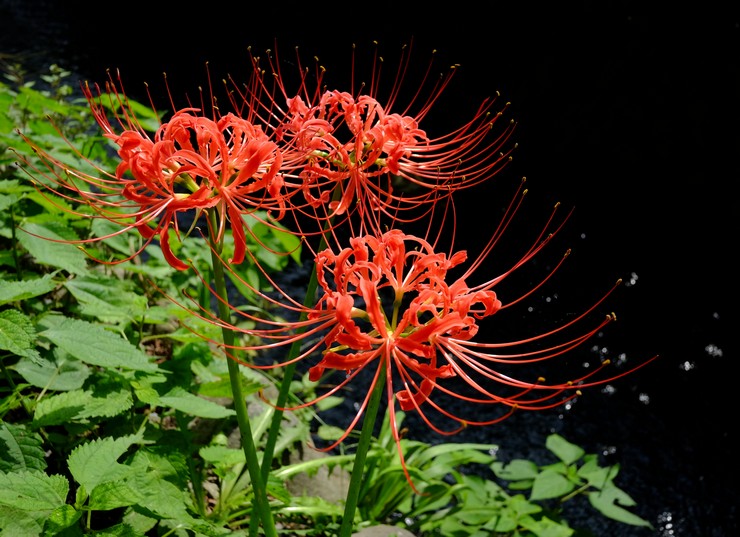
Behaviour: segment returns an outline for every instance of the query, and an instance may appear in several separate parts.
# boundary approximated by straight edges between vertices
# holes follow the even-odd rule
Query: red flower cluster
[[[220,114],[214,101],[212,118],[192,106],[178,111],[151,136],[141,127],[120,86],[110,79],[105,92],[84,90],[99,126],[117,146],[121,162],[113,174],[97,168],[98,176],[75,170],[32,143],[46,169],[25,161],[27,172],[45,177],[38,185],[91,208],[96,216],[121,225],[119,233],[135,227],[148,242],[158,238],[166,260],[179,271],[188,268],[170,249],[170,231],[180,237],[178,214],[214,210],[218,218],[208,232],[215,245],[230,228],[235,245],[233,258],[224,266],[254,257],[246,248],[246,226],[242,217],[259,209],[268,211],[277,219],[292,214],[299,234],[307,239],[317,231],[305,232],[298,219],[305,218],[324,229],[323,246],[309,245],[322,295],[312,307],[301,306],[284,292],[279,301],[242,282],[247,289],[299,314],[299,321],[285,322],[260,318],[228,304],[234,316],[256,321],[247,330],[239,323],[229,323],[193,302],[193,313],[223,328],[246,334],[260,343],[225,348],[228,355],[237,348],[256,350],[283,348],[298,341],[313,342],[297,356],[265,367],[276,367],[321,357],[308,371],[315,382],[331,371],[344,371],[344,378],[325,395],[294,408],[306,407],[345,388],[361,371],[375,368],[369,391],[347,431],[332,447],[344,440],[360,419],[377,382],[383,378],[393,432],[403,461],[393,408],[417,412],[433,430],[449,435],[466,426],[497,423],[516,409],[550,409],[577,395],[580,388],[607,383],[645,364],[608,377],[594,377],[606,364],[563,382],[517,379],[501,368],[549,360],[582,345],[615,318],[612,314],[592,316],[608,294],[562,325],[524,339],[494,343],[476,342],[480,323],[535,292],[561,264],[521,297],[504,302],[493,289],[543,249],[567,218],[557,223],[552,215],[518,260],[506,272],[477,284],[469,283],[511,222],[526,190],[518,195],[478,257],[463,270],[468,258],[466,252],[440,253],[435,241],[404,233],[400,225],[424,217],[430,223],[438,212],[454,217],[444,224],[455,227],[453,193],[491,179],[509,159],[512,123],[496,135],[490,135],[501,113],[490,113],[494,100],[485,101],[471,119],[447,134],[433,137],[421,124],[450,81],[454,69],[424,92],[429,72],[407,106],[396,107],[409,63],[404,51],[389,98],[381,105],[378,67],[373,69],[370,84],[349,92],[325,89],[322,69],[316,69],[315,89],[309,89],[308,72],[299,66],[298,90],[289,93],[276,57],[268,56],[273,77],[267,77],[255,57],[249,85],[229,89],[235,113]],[[450,397],[504,411],[487,418],[456,415],[443,401]],[[351,232],[348,245],[334,231],[345,223]],[[115,130],[107,116],[111,109],[121,128]],[[455,426],[444,429],[434,417]]]
[[[366,395],[349,427],[337,441],[323,449],[330,450],[342,443],[359,422],[379,379],[384,381],[391,428],[406,472],[394,410],[415,411],[429,427],[441,434],[455,434],[468,425],[488,425],[500,422],[516,410],[539,410],[557,407],[580,394],[582,388],[609,383],[641,367],[647,362],[609,376],[598,376],[609,360],[579,376],[550,384],[537,377],[525,381],[501,370],[551,360],[584,344],[616,318],[613,314],[600,315],[595,311],[616,286],[562,326],[519,340],[489,343],[476,340],[480,322],[521,301],[545,283],[560,266],[560,262],[540,282],[523,295],[504,304],[493,289],[543,249],[567,219],[555,221],[555,211],[531,245],[508,271],[474,285],[469,283],[515,215],[524,192],[520,191],[501,225],[475,259],[469,262],[467,252],[441,253],[427,240],[393,228],[388,232],[349,238],[349,247],[333,246],[315,255],[316,274],[321,295],[313,307],[300,307],[286,295],[275,304],[292,309],[302,320],[291,322],[268,321],[231,307],[234,316],[248,319],[255,328],[241,329],[242,323],[227,324],[228,328],[261,342],[225,349],[232,358],[234,349],[257,351],[288,347],[298,339],[313,343],[292,360],[264,366],[246,365],[268,369],[298,362],[319,360],[308,369],[310,381],[318,381],[333,371],[344,372],[339,382],[326,392],[310,401],[287,409],[305,408],[340,392],[366,369],[374,372]],[[469,416],[456,415],[450,408],[450,398],[492,409],[493,417],[485,419],[473,405]],[[199,316],[224,327],[223,322],[203,309]],[[454,426],[443,428],[440,421]]]

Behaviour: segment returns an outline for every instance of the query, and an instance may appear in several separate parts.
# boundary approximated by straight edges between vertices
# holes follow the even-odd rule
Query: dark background
[[[619,277],[627,281],[611,302],[619,318],[599,343],[604,354],[627,356],[631,365],[659,353],[660,359],[633,376],[618,381],[612,394],[593,389],[568,410],[517,415],[501,426],[466,432],[461,439],[499,443],[502,456],[543,457],[544,437],[552,430],[623,467],[617,482],[639,503],[634,510],[655,525],[654,532],[593,521],[589,509],[573,512],[574,524],[591,528],[596,535],[719,537],[738,535],[737,404],[737,342],[729,336],[736,323],[737,276],[730,259],[738,242],[736,183],[740,176],[740,15],[730,2],[647,8],[639,2],[582,2],[558,3],[507,2],[424,4],[396,2],[274,4],[210,1],[185,8],[185,3],[136,1],[109,5],[77,1],[0,1],[0,53],[22,52],[37,65],[57,62],[90,81],[104,81],[106,68],[120,69],[130,93],[138,97],[144,81],[156,87],[166,71],[173,91],[189,91],[204,81],[205,61],[218,77],[246,72],[247,45],[258,51],[278,45],[284,58],[298,45],[307,59],[317,54],[323,64],[339,73],[349,67],[350,45],[371,49],[374,39],[389,58],[413,37],[414,56],[423,63],[434,48],[441,64],[462,64],[443,106],[452,117],[498,91],[518,125],[514,136],[519,145],[513,163],[494,181],[512,186],[526,175],[534,207],[549,208],[555,201],[577,208],[563,235],[574,251],[566,275],[557,281],[558,294],[600,293]],[[475,227],[484,224],[493,204],[501,208],[512,188],[464,196],[461,202]]]

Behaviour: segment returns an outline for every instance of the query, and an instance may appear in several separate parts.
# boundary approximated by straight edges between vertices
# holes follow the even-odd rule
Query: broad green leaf
[[[508,463],[498,462],[494,462],[491,467],[497,477],[509,481],[532,480],[536,477],[539,472],[537,465],[532,461],[521,459],[513,459]]]
[[[108,393],[101,397],[96,397],[89,391],[73,390],[45,397],[37,402],[33,423],[34,427],[42,427],[52,425],[60,425],[68,422],[81,421],[97,417],[112,417],[128,410],[133,404],[132,395],[126,390]]]
[[[591,505],[605,516],[618,521],[634,526],[653,527],[649,522],[630,512],[623,508],[634,506],[635,502],[630,496],[620,489],[615,486],[611,486],[605,488],[600,491],[590,492],[588,496]]]
[[[243,450],[230,448],[226,446],[221,446],[216,445],[212,446],[206,446],[200,449],[199,453],[203,460],[212,464],[215,466],[225,468],[231,468],[237,464],[245,462],[245,456]]]
[[[42,535],[46,514],[42,512],[31,512],[0,504],[0,528],[2,528],[0,536],[17,537],[38,537]]]
[[[98,318],[104,322],[114,322],[130,320],[141,318],[146,308],[147,302],[146,297],[129,290],[130,285],[124,280],[97,275],[84,276],[67,281],[64,285],[77,300],[80,304],[82,313],[89,316]]]
[[[42,439],[40,435],[27,429],[22,425],[2,422],[0,426],[0,472],[19,472],[25,470],[44,471],[47,466],[42,445]]]
[[[0,473],[0,504],[17,509],[38,512],[49,512],[66,503],[66,498],[69,491],[69,484],[66,478],[60,475],[50,475],[37,471],[21,471],[23,472]]]
[[[87,365],[71,357],[63,351],[57,353],[54,362],[42,358],[36,362],[23,358],[13,366],[14,370],[22,376],[26,382],[39,388],[56,391],[67,391],[81,388],[91,373]]]
[[[101,240],[109,247],[127,257],[138,250],[140,246],[138,242],[140,236],[138,232],[134,230],[126,229],[122,226],[102,218],[96,218],[92,220],[91,231],[97,237],[107,237]]]
[[[78,415],[83,412],[88,404],[92,401],[93,397],[90,392],[78,389],[44,397],[37,402],[35,409],[32,425],[37,428],[53,425],[61,425],[77,419]]]
[[[157,365],[151,361],[150,357],[123,338],[109,331],[98,325],[77,319],[45,317],[40,323],[48,327],[39,334],[47,339],[71,355],[89,364],[107,368],[117,368],[153,372],[159,369]]]
[[[22,225],[21,230],[18,234],[18,241],[35,259],[40,264],[63,269],[74,274],[83,275],[88,272],[87,263],[87,256],[76,246],[68,242],[72,240],[76,240],[71,231],[59,221],[50,221],[39,223],[27,220]]]
[[[52,278],[52,274],[45,274],[43,277],[29,280],[24,280],[16,282],[0,281],[0,305],[32,298],[46,294],[55,288],[56,284]]]
[[[116,416],[130,409],[133,405],[133,398],[129,390],[123,389],[121,390],[107,393],[101,397],[93,397],[85,406],[85,408],[74,418],[81,419],[103,417],[111,417]]]
[[[79,446],[74,449],[68,458],[68,464],[70,472],[76,481],[85,487],[86,491],[93,491],[99,484],[117,481],[130,476],[134,470],[129,466],[121,464],[117,461],[130,447],[143,441],[141,435],[137,434],[117,438],[109,437],[94,440],[88,443]]]
[[[234,410],[188,392],[180,387],[176,387],[166,394],[160,397],[160,405],[173,408],[190,415],[207,418],[216,419],[225,418],[236,414]]]
[[[88,504],[89,509],[104,511],[139,504],[144,497],[142,493],[137,486],[130,484],[128,480],[123,480],[101,483],[91,492]],[[131,475],[134,475],[132,470]]]
[[[31,320],[25,315],[19,311],[14,309],[0,311],[0,349],[9,351],[14,354],[22,357],[26,357],[36,362],[40,362],[40,356],[35,348],[36,334],[36,330]]]
[[[137,471],[131,477],[131,484],[142,492],[143,497],[139,504],[150,511],[163,517],[177,521],[188,527],[192,527],[198,521],[187,513],[190,506],[189,496],[186,490],[180,488],[169,481],[160,477],[156,472],[141,472]]]
[[[560,523],[546,517],[538,519],[535,519],[531,517],[525,517],[520,520],[520,525],[531,532],[538,537],[571,537],[575,532],[564,523]]]
[[[589,455],[584,458],[585,462],[577,471],[577,475],[586,480],[592,486],[600,489],[606,486],[618,475],[619,469],[619,465],[604,467],[600,467],[596,455]]]
[[[530,496],[530,500],[534,501],[561,497],[570,492],[575,488],[575,484],[573,483],[560,473],[552,470],[544,470],[535,477]]]
[[[546,447],[557,456],[560,460],[569,465],[574,463],[584,456],[585,452],[582,448],[565,440],[564,438],[557,434],[550,434],[546,440]]]
[[[51,512],[46,521],[45,531],[47,535],[57,535],[63,530],[72,526],[82,516],[82,512],[77,510],[71,505],[66,504],[58,507]]]

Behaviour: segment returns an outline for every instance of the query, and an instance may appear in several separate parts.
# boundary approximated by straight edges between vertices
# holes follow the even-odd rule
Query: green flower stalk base
[[[276,529],[269,503],[265,482],[262,475],[260,463],[254,441],[246,404],[241,385],[241,375],[238,362],[228,358],[228,368],[235,412],[240,432],[241,443],[245,456],[247,468],[251,479],[254,496],[254,502],[256,513],[262,521],[263,530],[266,537],[277,537]],[[217,247],[214,243],[212,250],[212,259],[215,288],[218,298],[218,310],[219,318],[227,324],[230,322],[230,315],[227,299],[227,295],[223,265],[218,255]],[[233,331],[227,328],[222,329],[224,345],[228,347],[233,347],[235,338]],[[213,218],[213,213],[209,213],[209,217]]]

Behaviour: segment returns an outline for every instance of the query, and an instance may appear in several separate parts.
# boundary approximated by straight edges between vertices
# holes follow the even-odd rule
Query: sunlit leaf
[[[42,438],[38,433],[28,430],[26,426],[2,422],[0,426],[0,472],[17,472],[27,470],[44,471],[47,466],[42,445]]]
[[[38,334],[44,337],[73,356],[86,363],[108,368],[118,368],[153,372],[158,370],[158,366],[152,362],[150,357],[122,337],[107,330],[99,325],[77,319],[46,317],[40,323],[47,327]]]
[[[602,491],[590,492],[588,496],[591,505],[604,515],[612,519],[635,526],[652,527],[649,522],[623,508],[635,506],[634,500],[626,493],[615,486],[605,487]]]
[[[73,274],[83,275],[88,273],[87,262],[87,256],[76,246],[65,241],[77,239],[61,221],[49,221],[43,222],[25,221],[22,225],[21,230],[18,234],[18,241],[34,258],[40,264],[63,269]]]
[[[36,334],[36,330],[32,322],[26,315],[15,309],[0,310],[0,349],[9,351],[17,356],[26,357],[35,362],[40,363],[40,356],[35,348]]]
[[[85,487],[86,491],[91,491],[100,484],[117,481],[131,475],[133,471],[131,467],[118,463],[119,458],[132,446],[141,442],[143,438],[139,435],[130,435],[118,438],[108,437],[97,439],[79,446],[74,449],[68,458],[69,470],[76,481]]]
[[[46,274],[40,278],[12,282],[6,281],[0,281],[0,305],[32,298],[43,295],[53,290],[57,284],[52,280],[53,274]]]
[[[235,415],[235,411],[214,402],[193,394],[179,387],[176,387],[166,394],[160,397],[160,405],[170,407],[190,415],[207,418],[217,419],[224,418]]]
[[[568,480],[565,476],[558,472],[550,470],[543,470],[535,477],[530,496],[530,500],[534,501],[561,497],[569,493],[575,488],[575,484]]]
[[[574,463],[584,456],[585,452],[582,448],[565,440],[564,438],[556,434],[550,434],[546,440],[546,447],[558,457],[562,461],[566,464],[572,464]]]
[[[39,388],[57,391],[67,391],[81,388],[91,373],[90,368],[84,363],[72,358],[64,352],[58,352],[54,361],[42,360],[33,361],[29,359],[23,358],[13,366],[14,370],[23,377],[26,382]]]

